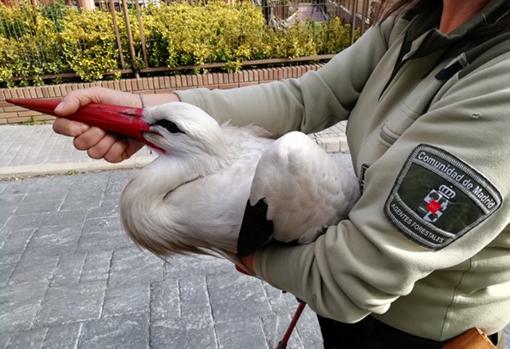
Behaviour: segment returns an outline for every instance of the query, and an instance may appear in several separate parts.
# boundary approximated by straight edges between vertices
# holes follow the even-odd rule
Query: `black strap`
[[[510,52],[510,31],[501,34],[475,47],[464,53],[462,53],[447,66],[438,72],[435,77],[439,80],[444,81],[449,79],[458,72],[460,78],[464,77],[487,62],[503,54]]]
[[[442,348],[445,342],[436,341],[416,336],[396,329],[379,321],[371,316],[368,316],[359,322],[351,324],[342,323],[337,321],[322,317],[317,315],[323,338],[324,349],[404,349],[438,349]],[[488,336],[491,341],[497,346],[498,336],[496,333]]]
[[[350,324],[343,323],[322,317],[318,315],[319,325],[320,325],[325,349],[404,349],[441,349],[443,343],[416,336],[399,330],[385,324],[377,320],[371,316],[368,316],[362,320],[356,323]]]

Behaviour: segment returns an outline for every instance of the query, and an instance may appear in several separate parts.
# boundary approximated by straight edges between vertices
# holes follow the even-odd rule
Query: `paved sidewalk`
[[[126,170],[69,176],[55,176],[0,182],[0,348],[233,348],[274,348],[290,319],[290,314],[295,310],[296,302],[292,296],[282,293],[257,279],[245,276],[235,271],[230,263],[211,257],[173,257],[166,262],[135,247],[121,230],[118,214],[119,194],[129,174]],[[290,348],[319,348],[321,341],[317,323],[311,311],[307,310],[292,338]]]
[[[27,126],[23,125],[8,125],[0,126],[0,178],[19,178],[37,175],[64,174],[113,169],[124,169],[144,166],[153,160],[155,156],[148,148],[143,148],[131,158],[119,164],[110,164],[103,160],[90,159],[84,151],[78,151],[72,146],[73,138],[57,135],[52,130],[52,126],[48,125]]]

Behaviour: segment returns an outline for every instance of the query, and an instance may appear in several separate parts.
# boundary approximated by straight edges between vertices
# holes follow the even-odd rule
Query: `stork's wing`
[[[353,171],[349,155],[340,156],[327,153],[311,139],[303,133],[297,132],[292,132],[285,135],[273,143],[263,154],[258,163],[252,184],[250,196],[250,205],[255,205],[262,199],[267,205],[266,219],[273,222],[273,238],[283,242],[290,242],[296,240],[300,243],[312,242],[322,232],[324,227],[335,224],[347,215],[359,195],[359,187]]]

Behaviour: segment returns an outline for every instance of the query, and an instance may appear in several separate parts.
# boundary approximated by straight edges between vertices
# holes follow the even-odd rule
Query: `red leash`
[[[280,341],[275,349],[284,349],[286,348],[291,335],[306,305],[303,301],[300,301],[297,308],[295,313],[281,341]]]
[[[288,327],[281,341],[280,341],[275,349],[285,349],[287,346],[292,333],[306,305],[306,303],[300,300],[298,306]],[[239,272],[249,276],[254,276],[245,270],[239,265],[235,264],[235,269]]]

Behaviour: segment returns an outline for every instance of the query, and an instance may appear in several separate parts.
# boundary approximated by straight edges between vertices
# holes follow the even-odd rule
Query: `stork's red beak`
[[[101,104],[89,104],[80,108],[76,113],[65,116],[65,118],[82,122],[88,125],[98,127],[104,130],[125,136],[147,144],[148,143],[143,137],[143,133],[149,131],[150,126],[142,118],[143,109],[139,108],[120,106]],[[60,99],[7,99],[7,102],[29,109],[56,116],[54,110],[61,101]]]

